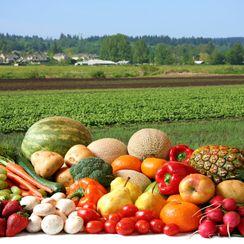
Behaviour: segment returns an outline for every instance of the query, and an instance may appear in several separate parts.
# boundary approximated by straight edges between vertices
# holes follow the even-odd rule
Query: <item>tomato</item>
[[[127,205],[126,205],[122,208],[121,213],[123,217],[130,217],[135,216],[135,214],[138,210],[138,208],[133,204],[129,204]]]
[[[112,213],[114,214],[109,214],[108,216],[108,220],[111,220],[116,222],[116,223],[120,221],[122,217],[120,213]]]
[[[115,234],[116,232],[116,224],[118,223],[112,220],[107,220],[104,224],[104,229],[106,233]]]
[[[96,234],[100,233],[103,229],[104,227],[104,223],[102,221],[98,220],[91,220],[93,221],[89,221],[86,225],[86,232],[90,234]]]
[[[120,220],[116,225],[116,232],[121,235],[129,235],[133,233],[135,228],[135,224],[134,220],[133,220],[129,218],[124,218]]]
[[[82,206],[82,208],[87,209],[91,209],[96,210],[96,204],[89,202],[85,204]]]
[[[150,221],[150,227],[152,232],[157,233],[163,233],[163,230],[165,225],[162,221],[161,219],[154,219]]]
[[[147,220],[145,221],[150,221],[155,218],[155,217],[154,213],[150,210],[146,210],[146,209],[144,210],[140,210],[135,213],[135,215],[138,219]]]
[[[148,222],[149,221],[143,220],[138,220],[135,225],[135,230],[140,234],[145,234],[149,232],[150,230],[150,226]]]
[[[169,236],[174,236],[180,232],[180,230],[178,226],[179,225],[173,224],[167,224],[164,226],[164,230],[163,233]]]
[[[81,208],[83,209],[78,210],[77,215],[83,219],[85,223],[86,223],[92,220],[97,220],[101,217],[100,216],[95,210],[91,209],[87,209]]]

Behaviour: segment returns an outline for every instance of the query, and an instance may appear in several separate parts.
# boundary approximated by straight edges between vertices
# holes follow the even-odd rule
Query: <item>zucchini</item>
[[[24,158],[24,156],[19,154],[16,158],[16,163],[20,165],[29,175],[37,181],[53,190],[55,192],[65,192],[65,188],[62,184],[55,182],[50,181],[36,174],[36,173],[31,163],[28,159]]]

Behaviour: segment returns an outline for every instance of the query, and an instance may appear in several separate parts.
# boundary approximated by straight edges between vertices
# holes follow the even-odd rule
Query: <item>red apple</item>
[[[182,179],[179,186],[179,191],[180,195],[183,200],[184,201],[191,202],[197,204],[202,204],[207,202],[214,196],[215,192],[215,185],[213,181],[208,177],[204,175],[195,173],[197,174],[191,174]]]

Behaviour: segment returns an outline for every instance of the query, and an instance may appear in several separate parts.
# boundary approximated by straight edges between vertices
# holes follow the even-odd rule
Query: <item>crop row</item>
[[[83,90],[63,91],[51,91],[13,92],[4,92],[0,93],[0,132],[6,133],[16,131],[26,131],[33,123],[42,118],[57,115],[67,116],[78,120],[88,126],[99,126],[119,124],[118,125],[139,123],[169,121],[192,120],[219,118],[229,118],[244,117],[244,86],[225,86],[223,87],[202,87],[180,88],[145,89],[123,90],[119,89],[115,90],[99,90],[87,91]]]

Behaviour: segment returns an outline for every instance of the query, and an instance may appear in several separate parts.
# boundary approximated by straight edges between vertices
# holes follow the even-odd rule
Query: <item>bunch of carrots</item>
[[[28,196],[32,195],[41,200],[43,198],[42,194],[38,190],[38,189],[42,189],[46,192],[51,193],[54,191],[34,179],[29,175],[26,172],[21,166],[17,164],[12,161],[2,157],[0,157],[0,168],[5,169],[7,172],[7,181],[10,186],[14,185],[19,187],[21,190],[21,195],[24,196]]]

